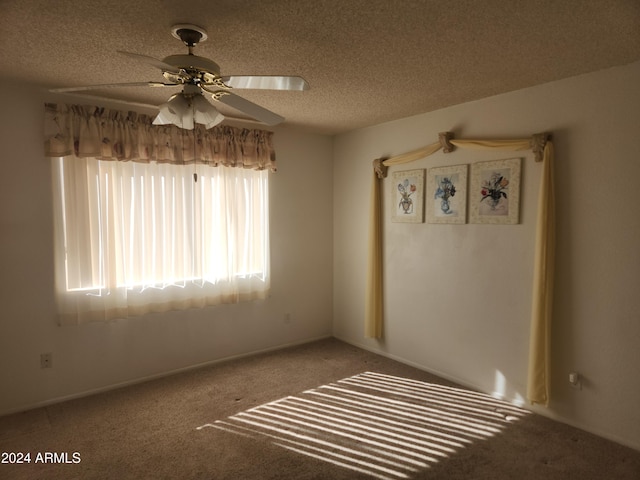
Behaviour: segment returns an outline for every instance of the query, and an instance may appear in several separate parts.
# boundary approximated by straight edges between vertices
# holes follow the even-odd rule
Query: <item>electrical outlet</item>
[[[569,383],[575,388],[580,388],[580,390],[582,386],[582,382],[581,375],[577,372],[570,372],[569,375]]]
[[[41,369],[47,368],[52,368],[52,353],[42,353],[40,357]]]

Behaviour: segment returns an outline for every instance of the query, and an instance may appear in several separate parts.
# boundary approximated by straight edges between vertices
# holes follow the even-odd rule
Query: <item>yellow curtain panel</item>
[[[383,260],[382,229],[383,221],[381,203],[381,182],[386,176],[388,166],[409,163],[429,156],[442,149],[446,153],[453,151],[455,147],[482,150],[518,151],[531,150],[534,154],[535,161],[544,163],[539,193],[535,249],[533,291],[527,396],[529,401],[547,406],[549,401],[550,341],[550,331],[552,311],[555,243],[555,219],[553,165],[554,152],[551,137],[548,133],[536,134],[528,138],[518,139],[477,140],[471,139],[454,139],[451,132],[439,133],[439,140],[422,148],[391,158],[374,160],[373,167],[369,236],[369,249],[365,315],[365,336],[372,338],[383,338],[383,314],[384,297],[383,286]]]

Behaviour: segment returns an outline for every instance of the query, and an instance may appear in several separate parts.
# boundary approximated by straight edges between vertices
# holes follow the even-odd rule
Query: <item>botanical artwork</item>
[[[423,223],[424,188],[424,183],[425,169],[414,170],[395,172],[392,175],[392,222],[415,223]]]
[[[467,164],[447,167],[437,167],[429,169],[427,173],[427,199],[426,203],[427,215],[427,222],[432,223],[466,224],[467,185],[467,173],[468,169]]]
[[[517,224],[519,220],[519,199],[521,158],[476,163],[471,165],[470,208],[470,222],[475,223],[502,224]]]

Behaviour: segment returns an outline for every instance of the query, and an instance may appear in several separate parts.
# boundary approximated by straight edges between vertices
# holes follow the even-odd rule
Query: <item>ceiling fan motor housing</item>
[[[163,62],[176,67],[187,71],[191,70],[202,71],[218,76],[220,75],[220,68],[218,64],[211,60],[201,56],[185,54],[180,54],[178,55],[172,55],[163,59]]]

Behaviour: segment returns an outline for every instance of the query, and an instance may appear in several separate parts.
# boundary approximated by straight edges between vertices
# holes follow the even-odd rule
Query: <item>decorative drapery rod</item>
[[[378,178],[382,179],[386,178],[388,169],[388,167],[384,165],[384,163],[383,162],[389,157],[382,157],[373,160],[373,165],[374,171]]]
[[[444,153],[450,153],[455,149],[454,145],[450,143],[450,140],[454,138],[454,136],[453,132],[441,132],[438,134],[440,143],[442,147]]]
[[[379,179],[383,179],[387,177],[388,166],[414,161],[428,156],[436,152],[441,149],[445,153],[450,153],[454,151],[456,147],[482,149],[515,150],[532,150],[536,162],[542,162],[544,157],[544,150],[546,145],[551,139],[551,134],[546,132],[535,134],[528,138],[511,140],[512,139],[484,140],[455,140],[453,132],[440,132],[438,135],[438,142],[426,146],[420,149],[401,155],[394,157],[382,157],[374,160],[373,163],[374,172]]]
[[[533,134],[530,140],[530,147],[534,154],[534,158],[536,162],[541,162],[543,159],[543,154],[546,143],[551,140],[551,134],[546,132],[542,132],[544,133]]]

